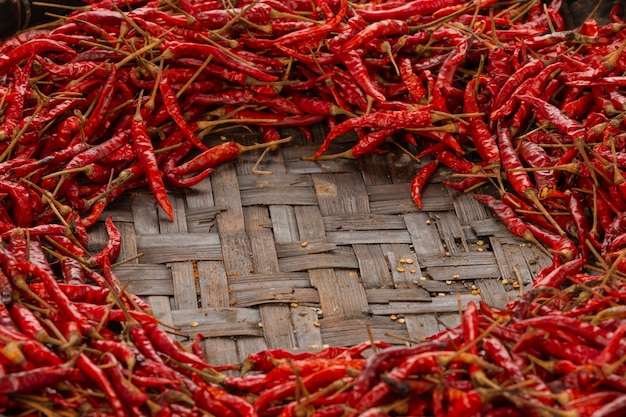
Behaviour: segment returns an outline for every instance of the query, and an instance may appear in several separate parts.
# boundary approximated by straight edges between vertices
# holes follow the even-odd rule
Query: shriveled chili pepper
[[[322,36],[324,36],[328,33],[336,29],[339,23],[343,20],[346,15],[348,7],[347,6],[347,1],[343,0],[340,0],[338,11],[327,21],[320,25],[310,27],[284,35],[274,40],[274,43],[280,45],[289,45],[298,43]]]
[[[335,138],[359,127],[386,128],[394,128],[398,129],[424,127],[433,122],[438,117],[431,115],[430,110],[417,110],[413,111],[381,111],[375,112],[349,119],[332,128],[326,137],[323,143],[314,155],[313,159],[317,158],[324,152],[325,152]]]
[[[169,200],[165,186],[162,178],[162,174],[158,167],[151,140],[146,130],[145,122],[141,116],[138,107],[131,126],[131,132],[132,142],[136,156],[148,180],[148,184],[154,195],[158,203],[169,218],[173,220],[174,216],[173,209]]]
[[[494,211],[494,212],[502,222],[509,232],[516,236],[524,238],[528,240],[531,239],[531,233],[526,223],[523,222],[516,214],[513,209],[503,202],[491,196],[482,194],[475,194],[473,197],[485,204]]]
[[[433,39],[440,39],[445,38],[450,39],[451,43],[456,47],[456,52],[448,57],[443,63],[439,70],[433,87],[431,105],[436,109],[442,111],[448,111],[447,97],[449,96],[448,90],[451,86],[455,71],[466,56],[469,48],[469,40],[457,30],[453,28],[444,27],[434,31],[432,35]]]
[[[341,53],[353,50],[371,40],[382,37],[408,34],[408,25],[406,21],[397,19],[383,19],[370,24],[353,36],[342,46],[339,52]]]
[[[470,131],[471,137],[477,152],[482,160],[490,164],[494,163],[500,160],[500,155],[495,137],[489,129],[481,116],[473,116],[468,119],[470,126]],[[463,111],[469,113],[479,112],[479,108],[476,102],[475,93],[475,87],[478,79],[474,78],[467,83],[465,90],[463,104]]]
[[[460,3],[460,0],[444,0],[428,1],[414,0],[401,4],[395,5],[396,7],[380,9],[376,8],[376,3],[370,4],[363,8],[356,11],[360,16],[369,21],[379,21],[383,19],[406,19],[412,16],[421,16],[428,15],[444,7],[454,6]]]
[[[169,114],[191,143],[197,148],[201,150],[206,150],[207,148],[198,138],[185,118],[182,112],[175,92],[169,80],[167,71],[162,72],[159,84],[159,89],[161,93],[162,99]]]
[[[533,105],[534,109],[546,119],[548,120],[560,130],[570,136],[574,136],[581,133],[582,126],[580,123],[570,118],[562,112],[556,107],[535,97],[524,95],[519,95],[520,99],[528,102]]]
[[[0,394],[16,394],[28,392],[36,392],[40,389],[48,387],[53,387],[62,382],[80,382],[84,380],[84,376],[80,370],[67,366],[57,366],[51,366],[43,367],[21,372],[16,372],[6,375],[0,377]]]
[[[411,183],[411,195],[413,200],[417,206],[421,211],[422,207],[422,194],[424,187],[428,181],[435,171],[438,164],[438,160],[434,160],[436,161],[431,161],[422,166],[414,177]]]
[[[271,82],[279,81],[277,77],[267,73],[246,62],[242,59],[235,58],[223,50],[215,46],[208,44],[202,44],[187,42],[165,42],[163,45],[164,50],[163,54],[165,58],[176,58],[193,56],[197,58],[205,59],[211,55],[216,62],[248,75],[260,81]]]

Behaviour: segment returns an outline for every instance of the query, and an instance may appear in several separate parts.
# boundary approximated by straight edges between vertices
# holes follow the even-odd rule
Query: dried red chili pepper
[[[137,158],[141,167],[145,173],[150,188],[158,203],[167,215],[172,221],[174,218],[173,208],[169,200],[165,186],[162,178],[162,174],[158,167],[151,140],[147,132],[145,123],[139,112],[138,107],[131,126],[131,134],[133,147]]]
[[[411,183],[411,196],[413,200],[417,206],[421,211],[422,207],[422,192],[426,183],[430,178],[436,169],[438,164],[438,160],[434,160],[436,161],[431,161],[422,166],[414,177]]]

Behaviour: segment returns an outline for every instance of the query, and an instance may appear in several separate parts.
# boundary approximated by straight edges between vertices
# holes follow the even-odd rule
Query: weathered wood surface
[[[446,189],[440,181],[449,177],[450,171],[439,170],[425,190],[423,211],[419,211],[410,197],[410,180],[420,165],[396,149],[360,160],[305,161],[301,157],[312,155],[317,148],[294,132],[287,132],[297,137],[291,144],[266,155],[257,168],[272,174],[258,174],[251,171],[262,151],[242,154],[238,161],[218,167],[208,179],[188,190],[171,190],[170,197],[175,208],[176,221],[170,222],[157,206],[146,188],[123,197],[107,210],[124,236],[121,261],[130,260],[115,269],[121,281],[133,292],[149,301],[159,319],[176,328],[180,341],[199,332],[206,337],[204,344],[209,360],[216,364],[240,363],[249,353],[268,348],[310,350],[325,345],[352,345],[367,339],[369,333],[394,344],[423,338],[458,323],[460,311],[470,301],[502,306],[520,294],[519,284],[526,288],[538,270],[550,262],[547,256],[527,242],[512,237],[473,196]],[[101,223],[92,232],[90,248],[97,251],[108,238]],[[350,144],[337,142],[336,149],[344,150]],[[250,136],[241,141],[254,141]]]

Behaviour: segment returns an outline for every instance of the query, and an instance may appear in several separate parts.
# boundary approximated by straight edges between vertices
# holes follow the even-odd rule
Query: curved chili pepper
[[[368,25],[363,29],[354,35],[344,44],[343,44],[338,52],[342,53],[354,50],[360,46],[371,40],[382,37],[408,34],[408,25],[405,20],[393,19],[382,19]]]
[[[470,125],[469,131],[476,150],[482,160],[489,164],[497,163],[500,159],[500,155],[495,137],[489,129],[481,116],[473,116],[468,118]],[[475,92],[476,83],[480,81],[475,78],[467,83],[464,94],[463,107],[463,111],[467,113],[476,113],[480,111],[475,99]]]
[[[238,59],[234,58],[223,50],[215,46],[208,44],[202,44],[187,42],[166,42],[161,45],[165,48],[163,54],[166,59],[192,56],[196,58],[205,59],[211,55],[215,61],[221,64],[248,75],[260,81],[271,82],[279,81],[277,77],[267,73],[246,62],[242,59]]]
[[[147,133],[145,123],[139,112],[138,108],[131,126],[131,132],[132,142],[136,156],[142,169],[145,173],[149,185],[158,203],[170,219],[174,219],[173,207],[171,206],[164,183],[163,184],[162,174],[158,167],[151,140]]]
[[[474,197],[479,201],[485,204],[494,211],[494,212],[502,222],[509,232],[516,236],[525,238],[525,239],[530,240],[531,233],[527,224],[522,221],[516,214],[513,209],[503,202],[489,195],[475,194]]]
[[[422,166],[417,173],[413,178],[411,185],[411,195],[413,200],[417,206],[421,211],[422,207],[422,193],[423,189],[427,182],[435,171],[438,164],[438,160],[434,160],[436,161],[431,161]]]
[[[323,143],[314,155],[312,159],[316,159],[324,152],[325,152],[335,138],[344,134],[354,129],[361,127],[386,128],[394,128],[398,129],[424,127],[430,124],[433,120],[434,116],[432,116],[429,110],[416,110],[414,111],[380,111],[374,112],[346,120],[332,128],[325,138]]]
[[[105,220],[105,225],[109,238],[106,246],[97,254],[92,257],[91,260],[94,264],[100,267],[104,266],[105,259],[110,263],[114,262],[120,254],[121,246],[121,234],[112,221],[112,216],[110,216]]]
[[[413,0],[392,8],[378,9],[376,7],[377,3],[369,4],[364,8],[358,9],[355,11],[362,17],[367,20],[374,21],[379,21],[383,19],[406,19],[412,16],[422,16],[429,15],[438,10],[445,7],[454,6],[462,2],[459,0],[439,0],[431,1]]]
[[[535,76],[543,69],[545,65],[543,61],[539,60],[530,60],[527,64],[520,68],[507,79],[502,86],[498,94],[495,98],[492,108],[495,111],[505,104],[506,101],[511,97],[513,93],[524,81],[530,77]],[[495,116],[491,118],[494,120]]]
[[[36,391],[48,387],[54,387],[64,381],[76,383],[84,381],[84,375],[80,370],[67,366],[56,365],[58,366],[48,366],[20,372],[15,372],[0,378],[0,394],[17,394],[29,391]]]
[[[175,92],[169,81],[167,71],[165,71],[161,74],[161,78],[159,84],[159,88],[165,107],[172,118],[188,139],[195,147],[201,150],[206,150],[207,148],[198,138],[185,118],[182,112]]]
[[[451,87],[455,71],[460,64],[466,57],[469,47],[469,42],[468,38],[464,36],[457,29],[445,27],[434,31],[432,35],[433,39],[440,39],[445,38],[450,39],[451,43],[456,47],[456,52],[448,56],[439,69],[435,81],[432,92],[432,97],[431,104],[433,108],[442,111],[448,111],[447,98],[449,94],[448,91]]]

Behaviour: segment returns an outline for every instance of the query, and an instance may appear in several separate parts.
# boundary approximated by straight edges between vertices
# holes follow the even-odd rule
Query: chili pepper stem
[[[254,150],[267,148],[276,145],[280,144],[287,143],[293,140],[293,137],[290,136],[274,141],[249,145],[244,145],[238,144],[239,150],[240,153]]]
[[[318,157],[314,159],[315,158],[309,156],[305,156],[301,157],[301,160],[306,161],[325,160],[346,159],[355,159],[351,149],[347,149],[347,150],[339,153],[333,154],[321,155]]]
[[[560,226],[553,217],[547,210],[539,198],[536,191],[533,189],[528,189],[525,193],[525,197],[529,199],[535,206],[546,218],[555,228],[558,233],[562,236],[566,236],[566,233]]]

